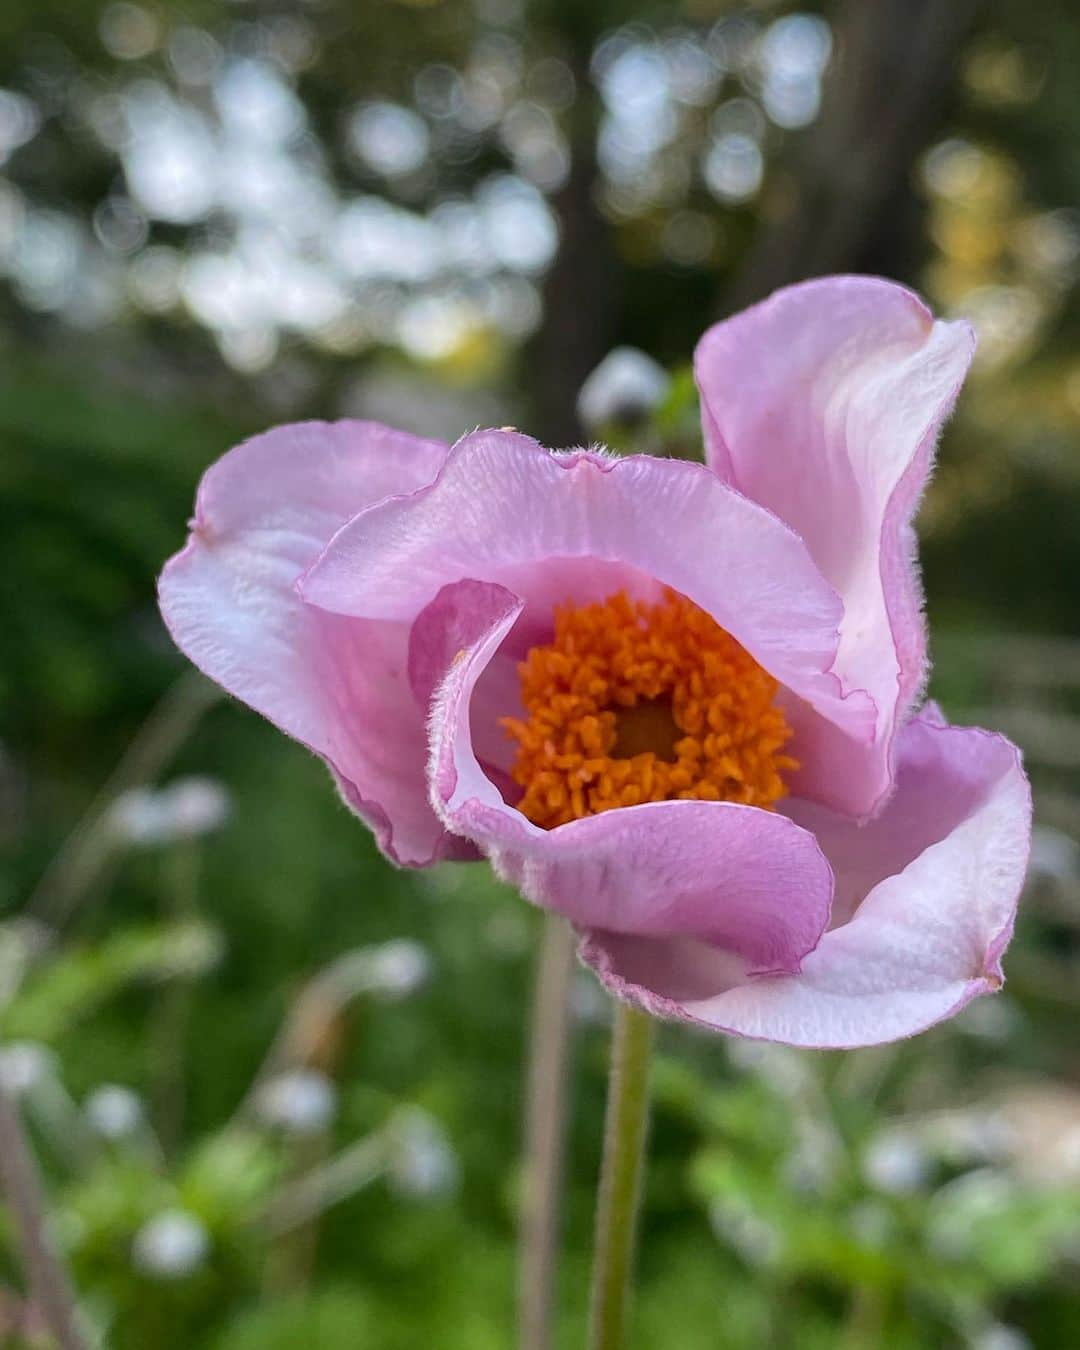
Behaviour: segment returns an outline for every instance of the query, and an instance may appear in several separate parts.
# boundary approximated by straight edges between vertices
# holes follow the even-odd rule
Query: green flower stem
[[[569,924],[560,916],[550,912],[545,919],[531,1018],[525,1130],[525,1160],[519,1260],[519,1350],[550,1350],[553,1334],[557,1253],[563,1183],[569,1065],[573,1030],[570,1003],[571,984],[575,966],[575,938]]]
[[[22,1128],[17,1104],[0,1085],[0,1193],[6,1201],[31,1296],[60,1350],[86,1350],[86,1343],[79,1329],[74,1292],[66,1269],[48,1231],[45,1201],[36,1165]]]
[[[630,1005],[619,1003],[616,1009],[606,1118],[604,1152],[598,1198],[592,1285],[589,1350],[623,1350],[649,1117],[649,1072],[654,1033],[654,1019]]]

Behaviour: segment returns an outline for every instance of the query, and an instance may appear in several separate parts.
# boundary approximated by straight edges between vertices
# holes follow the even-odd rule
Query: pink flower
[[[927,650],[911,523],[936,444],[973,352],[966,324],[936,322],[913,294],[881,280],[841,276],[795,287],[707,332],[696,353],[709,466],[580,450],[552,453],[513,431],[477,431],[449,447],[363,422],[281,427],[231,450],[203,478],[188,546],[167,564],[161,583],[162,612],[177,643],[202,670],[326,760],[348,805],[372,828],[384,853],[405,866],[485,856],[532,901],[565,914],[582,933],[582,955],[614,993],[656,1012],[727,1032],[809,1046],[858,1046],[911,1035],[998,986],[1030,843],[1030,794],[1017,751],[999,735],[946,725],[932,706],[919,710]]]

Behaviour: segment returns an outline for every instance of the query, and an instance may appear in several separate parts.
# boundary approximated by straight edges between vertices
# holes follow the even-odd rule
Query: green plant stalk
[[[189,1029],[194,990],[194,977],[179,970],[161,986],[152,1029],[155,1070],[152,1099],[152,1113],[157,1135],[166,1157],[176,1156],[183,1140]],[[179,840],[165,857],[164,904],[168,918],[178,925],[198,920],[201,853],[198,839]]]
[[[589,1350],[623,1350],[649,1121],[649,1073],[655,1028],[652,1017],[627,1004],[617,1004],[611,1059],[603,1157],[598,1197],[591,1296]]]
[[[48,1231],[45,1201],[37,1168],[23,1131],[16,1104],[4,1089],[0,1086],[0,1190],[8,1205],[30,1293],[60,1350],[86,1350],[86,1344],[78,1325],[74,1292],[66,1269]]]
[[[551,912],[545,918],[530,1024],[526,1101],[522,1208],[519,1241],[519,1350],[551,1350],[558,1238],[561,1217],[569,1067],[572,1032],[570,993],[575,964],[575,937],[567,920]]]

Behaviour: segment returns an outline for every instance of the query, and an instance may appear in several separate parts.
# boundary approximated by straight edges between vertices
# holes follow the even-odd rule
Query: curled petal
[[[911,522],[930,468],[938,433],[954,402],[975,347],[968,324],[936,322],[912,292],[874,277],[825,278],[782,290],[764,302],[709,330],[699,344],[695,358],[709,464],[721,478],[776,514],[796,531],[845,605],[835,670],[846,687],[867,690],[878,710],[872,745],[852,745],[833,720],[824,722],[811,711],[793,713],[805,768],[793,790],[864,817],[878,809],[891,788],[890,759],[893,736],[917,697],[923,680],[926,642]]]
[[[201,483],[188,544],[166,566],[160,582],[161,611],[177,645],[205,673],[327,761],[349,805],[369,823],[389,857],[415,864],[460,852],[460,841],[450,840],[427,803],[424,773],[427,751],[424,711],[414,698],[407,679],[408,624],[345,618],[305,605],[294,584],[345,520],[391,493],[411,492],[436,476],[447,448],[367,422],[286,425],[234,448],[208,470]]]
[[[796,535],[767,511],[745,499],[700,466],[642,456],[616,460],[591,452],[551,454],[526,437],[502,432],[480,432],[464,438],[453,449],[436,481],[411,496],[385,500],[343,527],[305,577],[301,590],[307,600],[337,614],[409,622],[446,586],[468,578],[500,585],[522,596],[542,568],[546,577],[553,560],[589,559],[603,569],[615,563],[680,592],[707,611],[789,690],[859,740],[873,735],[874,707],[866,694],[846,689],[833,673],[842,607]],[[551,604],[550,583],[541,588]]]
[[[458,822],[490,857],[497,871],[537,904],[562,913],[580,928],[619,926],[620,931],[647,939],[691,938],[725,963],[734,958],[752,974],[795,973],[817,944],[828,923],[832,893],[831,869],[812,835],[772,812],[728,802],[667,801],[615,809],[536,833],[521,831],[506,809],[494,812],[480,803],[467,803],[446,819]]]
[[[431,780],[434,806],[452,832],[474,839],[499,872],[535,903],[562,913],[579,926],[613,927],[638,935],[689,935],[718,958],[755,972],[796,971],[828,925],[832,892],[832,873],[812,834],[781,815],[731,803],[684,801],[653,803],[609,811],[545,831],[508,806],[477,761],[470,724],[471,705],[483,672],[521,612],[521,602],[502,587],[463,582],[445,612],[460,645],[454,654],[433,705]],[[472,632],[468,635],[460,613],[462,600],[472,605]]]
[[[613,992],[665,1016],[680,1018],[728,1033],[810,1047],[853,1047],[909,1036],[958,1011],[973,997],[1001,987],[1001,957],[1010,938],[1030,845],[1030,793],[1017,750],[1001,737],[975,729],[943,727],[931,716],[909,722],[898,738],[898,785],[894,796],[865,836],[855,824],[821,814],[813,821],[836,872],[839,924],[826,933],[795,976],[756,979],[727,958],[717,958],[701,943],[683,937],[650,939],[615,931],[593,931],[585,936],[581,954]]]

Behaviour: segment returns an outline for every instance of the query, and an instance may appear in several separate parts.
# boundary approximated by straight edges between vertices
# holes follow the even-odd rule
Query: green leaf
[[[93,945],[74,948],[60,954],[30,977],[0,1016],[0,1037],[52,1042],[133,983],[197,977],[216,966],[223,947],[219,930],[208,922],[187,920],[178,923],[128,928]]]

